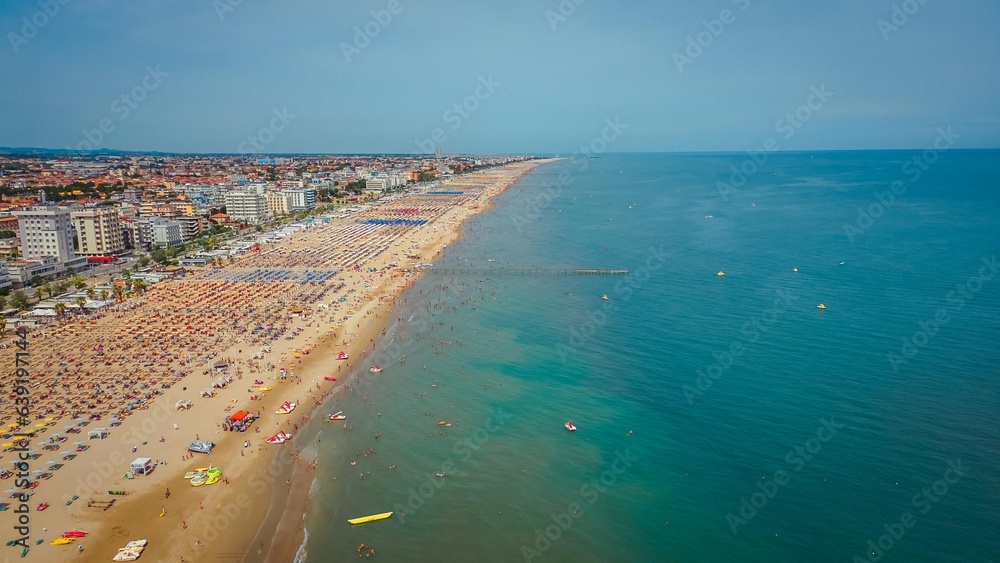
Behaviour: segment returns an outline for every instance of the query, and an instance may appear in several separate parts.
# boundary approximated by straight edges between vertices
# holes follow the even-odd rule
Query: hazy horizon
[[[378,0],[358,5],[311,6],[304,2],[252,5],[241,0],[183,1],[172,3],[54,0],[50,3],[0,3],[0,26],[6,40],[0,59],[9,86],[2,93],[0,146],[189,153],[430,154],[438,145],[447,154],[567,154],[586,146],[597,152],[711,152],[923,149],[932,145],[939,129],[953,128],[956,148],[1000,147],[1000,115],[995,94],[1000,84],[1000,5],[982,0],[954,5],[916,0],[805,6],[787,0],[764,4],[748,0],[608,5],[580,0],[507,3],[501,6]]]

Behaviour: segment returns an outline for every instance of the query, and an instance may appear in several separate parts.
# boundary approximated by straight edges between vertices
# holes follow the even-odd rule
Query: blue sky
[[[0,0],[0,81],[0,146],[70,147],[197,152],[238,152],[256,144],[265,152],[419,152],[436,134],[445,153],[568,153],[599,138],[609,118],[625,125],[607,151],[751,151],[773,137],[782,150],[921,148],[931,145],[937,128],[951,126],[960,137],[956,147],[1000,147],[1000,4],[993,1],[846,0],[837,2],[735,0],[689,1],[512,0],[486,3],[446,0],[375,0],[344,2],[229,0],[46,0],[30,2]]]

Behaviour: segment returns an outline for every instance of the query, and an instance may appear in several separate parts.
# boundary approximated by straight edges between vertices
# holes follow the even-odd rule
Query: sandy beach
[[[294,435],[309,418],[329,414],[317,408],[325,398],[341,392],[370,367],[365,362],[395,311],[398,297],[459,234],[463,221],[488,208],[489,200],[546,160],[535,160],[462,176],[431,191],[380,200],[350,215],[267,244],[224,267],[196,269],[183,278],[156,284],[93,318],[56,323],[27,333],[29,424],[17,426],[15,347],[0,350],[0,360],[5,366],[0,422],[8,433],[0,457],[2,468],[16,473],[19,454],[27,456],[26,479],[35,488],[22,488],[21,474],[5,478],[0,517],[9,539],[22,543],[6,547],[4,561],[109,561],[129,540],[148,539],[141,561],[291,561],[302,542],[301,521],[320,443],[267,443],[279,430]],[[221,469],[222,478],[213,485],[192,486],[183,475],[209,466]],[[245,432],[227,431],[227,419],[242,410],[260,416]],[[149,457],[156,466],[148,475],[128,475],[131,461]],[[186,446],[196,439],[216,442],[211,454],[189,453]],[[68,530],[85,530],[89,534],[63,546],[49,544]],[[21,504],[29,507],[26,539],[15,532]],[[28,443],[19,447],[12,432],[35,431]],[[283,402],[297,403],[289,414],[275,413]],[[13,497],[31,491],[30,499]]]

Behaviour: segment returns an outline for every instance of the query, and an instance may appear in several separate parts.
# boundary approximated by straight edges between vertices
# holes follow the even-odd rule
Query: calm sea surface
[[[998,561],[1000,555],[1000,272],[993,271],[1000,248],[1000,151],[948,151],[931,164],[910,162],[922,152],[781,153],[754,172],[745,155],[613,155],[541,166],[496,200],[496,207],[466,224],[463,239],[450,246],[434,268],[628,268],[629,276],[428,274],[409,291],[374,359],[386,368],[379,376],[363,370],[349,392],[325,404],[323,414],[344,409],[351,429],[314,420],[297,439],[299,446],[322,439],[307,523],[306,561],[354,561],[359,543],[375,548],[380,561],[851,561]],[[394,510],[392,519],[351,527],[346,519]],[[752,173],[740,187],[718,189],[744,164]],[[569,419],[579,428],[572,434],[563,428]]]

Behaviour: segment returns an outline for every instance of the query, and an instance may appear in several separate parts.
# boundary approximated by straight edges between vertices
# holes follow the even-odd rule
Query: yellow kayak
[[[354,525],[385,519],[390,517],[394,512],[387,512],[385,513],[377,514],[359,518],[351,519],[347,520],[350,524]]]
[[[54,540],[49,543],[52,545],[65,545],[73,542],[76,538],[70,538],[62,537]]]

